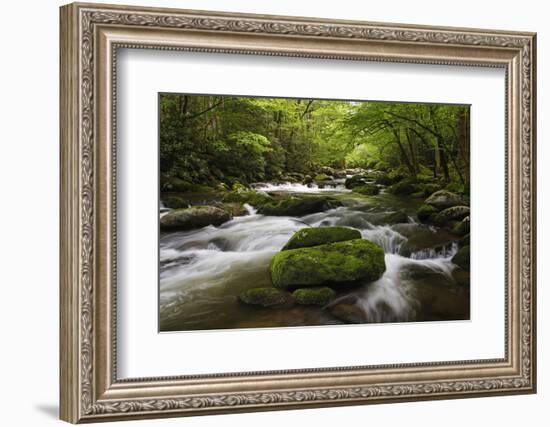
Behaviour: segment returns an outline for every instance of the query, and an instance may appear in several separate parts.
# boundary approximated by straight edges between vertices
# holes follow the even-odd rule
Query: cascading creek
[[[406,224],[386,224],[380,219],[389,212],[403,208],[403,202],[384,194],[368,199],[355,200],[346,188],[315,188],[297,184],[263,184],[257,186],[257,191],[302,194],[329,192],[342,197],[344,206],[301,217],[269,216],[259,214],[253,205],[244,205],[248,215],[236,217],[218,227],[209,226],[194,230],[162,233],[160,239],[160,307],[163,330],[213,329],[246,327],[323,325],[341,323],[331,315],[330,307],[323,308],[304,306],[273,308],[262,310],[239,303],[237,296],[251,287],[272,287],[269,270],[271,259],[285,244],[295,232],[304,227],[345,226],[359,230],[362,237],[381,246],[385,253],[386,270],[378,280],[352,289],[342,291],[331,307],[343,301],[350,302],[364,313],[364,321],[371,323],[422,320],[427,317],[422,311],[421,298],[427,300],[439,292],[449,292],[454,282],[453,273],[455,266],[450,260],[457,250],[456,243],[449,243],[448,238],[436,229],[410,221]],[[441,242],[441,246],[417,247],[412,243],[418,240],[426,240],[423,236],[429,237],[428,242]]]

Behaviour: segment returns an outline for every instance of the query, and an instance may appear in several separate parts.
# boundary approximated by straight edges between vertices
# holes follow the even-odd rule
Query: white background
[[[2,330],[2,351],[0,355],[0,376],[3,425],[41,426],[61,424],[57,421],[58,381],[58,177],[58,8],[60,1],[44,1],[11,2],[3,6],[2,39],[2,61],[0,85],[1,118],[0,129],[0,178],[3,200],[0,224],[0,311]],[[503,426],[521,425],[538,426],[547,424],[550,379],[547,367],[550,350],[550,339],[545,335],[550,318],[548,307],[550,294],[546,286],[550,270],[544,258],[550,256],[550,243],[542,237],[549,234],[550,198],[545,192],[550,173],[544,165],[550,162],[550,150],[542,142],[548,138],[548,121],[539,120],[538,136],[539,142],[538,204],[539,220],[539,323],[539,395],[501,397],[447,401],[245,414],[188,419],[130,422],[123,425],[171,425],[206,426],[228,425],[251,426],[279,426],[286,423],[328,426],[343,422],[392,426],[406,422],[413,426],[455,426],[492,424]],[[483,2],[466,0],[455,2],[389,0],[382,2],[281,0],[260,2],[232,0],[143,1],[133,0],[135,4],[351,19],[538,31],[539,117],[549,117],[550,109],[546,76],[550,74],[548,14],[543,2],[532,0]]]
[[[317,367],[350,366],[458,360],[504,358],[504,194],[504,69],[340,61],[322,61],[300,58],[216,55],[199,53],[124,49],[118,55],[117,129],[118,165],[118,257],[117,265],[119,329],[118,374],[120,378],[166,376],[210,373],[298,369]],[[157,334],[157,287],[146,285],[157,283],[158,272],[157,235],[158,163],[157,126],[158,92],[216,93],[248,95],[393,100],[416,102],[448,102],[471,105],[472,167],[472,216],[471,321],[449,322],[423,322],[399,324],[280,328],[171,333]],[[205,350],[214,344],[225,353],[223,358],[205,358]],[[489,178],[480,159],[491,159],[493,176]]]

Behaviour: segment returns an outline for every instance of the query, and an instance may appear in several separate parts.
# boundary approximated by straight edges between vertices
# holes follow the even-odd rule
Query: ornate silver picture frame
[[[329,20],[76,3],[61,7],[60,120],[61,151],[60,288],[60,419],[73,423],[299,408],[530,393],[536,392],[536,194],[535,147],[536,36],[530,33]],[[117,50],[123,48],[311,58],[457,66],[497,67],[504,70],[506,77],[502,95],[505,99],[505,188],[505,275],[504,357],[496,359],[333,367],[181,376],[121,379],[117,376],[117,321],[116,149],[116,72]]]

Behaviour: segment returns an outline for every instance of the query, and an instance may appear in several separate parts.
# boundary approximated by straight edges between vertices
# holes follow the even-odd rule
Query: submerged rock
[[[336,318],[346,323],[355,324],[367,323],[367,318],[366,314],[360,307],[356,305],[351,303],[346,303],[345,302],[336,304],[330,308],[331,314]]]
[[[434,207],[438,209],[438,210],[442,210],[456,206],[465,205],[464,201],[462,197],[456,194],[446,190],[439,190],[434,193],[428,197],[425,201],[425,203]]]
[[[286,293],[278,289],[267,287],[262,287],[256,288],[249,289],[241,294],[238,298],[243,302],[252,305],[260,305],[264,307],[268,307],[276,305],[280,305],[285,303],[288,301],[288,297]]]
[[[380,190],[380,189],[377,185],[371,184],[365,184],[358,186],[354,187],[352,191],[355,193],[372,196],[375,195],[379,194]]]
[[[346,285],[377,280],[385,270],[384,250],[373,242],[362,239],[356,239],[347,241],[326,244],[312,247],[288,250],[280,252],[273,257],[270,267],[272,282],[278,288],[327,285]]]
[[[282,249],[282,251],[301,248],[310,247],[337,242],[357,239],[361,239],[361,233],[356,229],[334,226],[336,227],[314,227],[304,228],[295,233],[289,240]]]
[[[469,271],[470,267],[470,247],[471,246],[468,245],[461,247],[457,253],[453,256],[452,261],[452,262],[460,267],[465,270]]]
[[[328,304],[336,295],[335,291],[327,287],[313,287],[309,288],[301,288],[294,291],[292,295],[296,303],[303,305],[317,305],[324,306]]]
[[[160,219],[160,228],[163,230],[189,230],[204,227],[210,225],[218,226],[232,219],[232,217],[230,213],[222,209],[211,206],[201,206],[182,209],[176,209],[169,212]]]

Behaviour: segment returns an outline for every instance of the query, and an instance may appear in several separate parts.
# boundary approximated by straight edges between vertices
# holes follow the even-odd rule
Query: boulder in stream
[[[439,224],[446,224],[452,221],[459,221],[470,215],[470,208],[466,206],[456,206],[449,208],[445,209],[437,214],[434,219],[435,222]]]
[[[379,194],[380,190],[380,189],[377,185],[371,184],[364,184],[355,187],[351,190],[355,193],[359,193],[359,194],[371,196]]]
[[[218,226],[232,219],[232,217],[230,213],[222,209],[212,206],[197,206],[195,207],[172,210],[160,218],[160,228],[163,230],[188,230],[200,228],[210,225]]]
[[[453,256],[452,261],[452,262],[460,267],[465,270],[469,271],[470,269],[470,247],[471,246],[468,245],[461,247],[457,253]]]
[[[335,226],[333,227],[312,227],[304,228],[296,232],[289,240],[282,249],[282,251],[301,248],[317,246],[329,243],[358,239],[361,239],[361,234],[358,230],[346,227]]]
[[[343,204],[338,200],[332,197],[318,196],[312,196],[296,197],[292,196],[278,199],[272,199],[272,201],[263,204],[259,206],[251,204],[258,209],[258,213],[266,215],[279,216],[302,216],[323,211],[341,206]]]
[[[430,195],[425,201],[425,203],[434,207],[439,210],[442,210],[456,206],[460,206],[465,204],[465,202],[461,196],[446,190],[439,190]]]
[[[274,286],[280,288],[330,285],[331,287],[357,284],[374,281],[381,277],[386,268],[383,249],[373,242],[362,239],[356,239],[340,242],[332,243],[311,247],[287,250],[280,252],[273,257],[270,266],[271,278]]]

